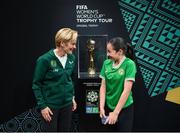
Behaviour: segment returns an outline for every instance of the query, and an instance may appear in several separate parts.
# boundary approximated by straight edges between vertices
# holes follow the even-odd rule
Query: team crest
[[[56,67],[57,65],[56,61],[55,60],[51,60],[51,62],[50,62],[52,67]]]
[[[118,71],[120,75],[124,75],[124,70],[123,69],[119,69],[119,71]]]

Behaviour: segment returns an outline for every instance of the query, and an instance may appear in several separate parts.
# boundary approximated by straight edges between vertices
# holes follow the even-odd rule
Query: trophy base
[[[95,69],[91,68],[88,69],[88,74],[92,76],[96,74]]]
[[[80,74],[79,72],[78,78],[85,79],[94,79],[99,78],[99,72],[97,72],[93,75],[91,75],[87,72],[81,72]]]
[[[96,76],[95,74],[88,74],[88,77],[92,77],[92,78]]]

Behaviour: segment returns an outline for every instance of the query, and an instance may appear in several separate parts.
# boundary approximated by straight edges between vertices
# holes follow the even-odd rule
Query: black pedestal
[[[96,78],[92,79],[88,78],[89,79],[79,79],[78,85],[79,87],[77,91],[79,92],[77,95],[76,100],[77,98],[78,107],[77,111],[79,115],[79,131],[84,131],[82,132],[91,131],[89,132],[98,131],[102,131],[102,127],[101,120],[99,116],[99,92],[101,80],[100,78]]]

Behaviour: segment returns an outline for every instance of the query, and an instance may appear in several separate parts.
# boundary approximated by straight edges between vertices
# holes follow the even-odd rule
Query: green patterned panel
[[[178,42],[178,44],[174,49],[172,53],[172,55],[167,64],[166,69],[165,67],[166,71],[167,71],[171,73],[175,76],[179,77],[180,75],[179,71],[180,73],[180,45]],[[180,86],[180,85],[179,83],[177,87]]]
[[[133,6],[133,7],[138,9],[142,11],[145,11],[147,9],[148,5],[149,2],[141,1],[140,2],[137,0],[121,0],[124,2],[128,4],[129,5]]]
[[[159,42],[164,43],[164,44],[169,46],[173,48],[174,47],[175,47],[177,42],[179,38],[180,32],[180,30],[172,26],[173,25],[166,24],[162,31],[162,32],[158,40]]]
[[[148,92],[149,96],[155,96],[164,92],[180,86],[180,51],[180,5],[176,1],[166,0],[154,0],[150,1],[146,0],[119,0],[119,6],[125,22],[130,38],[132,42],[131,44],[135,50],[135,54],[144,82],[146,91]]]
[[[128,31],[129,32],[133,24],[136,17],[136,16],[125,10],[121,9],[121,12],[123,16],[123,18],[125,22],[126,27]]]
[[[146,68],[145,68],[142,66],[140,66],[140,67],[143,77],[145,80],[144,80],[146,88],[148,88],[151,82],[151,81],[153,78],[155,74],[155,73],[151,71]]]
[[[151,14],[153,17],[161,19],[164,21],[169,23],[173,25],[177,25],[179,28],[180,24],[180,18],[178,14],[179,14],[178,12],[174,12],[173,10],[173,13],[171,7],[169,10],[167,5],[165,9],[165,5],[163,6],[162,7],[163,3],[164,0],[152,0],[150,4],[149,5],[149,9],[148,7],[147,13]],[[179,8],[179,4],[171,1],[172,0],[168,0],[169,5],[172,4],[175,8]]]
[[[172,77],[174,78],[172,78],[168,88],[168,90],[171,90],[175,85],[175,87],[179,87],[180,85],[180,81],[179,77],[175,76]]]
[[[146,31],[148,31],[145,29],[149,29],[150,25],[151,22],[152,24],[152,20],[149,15],[145,14],[142,19],[139,25],[138,26],[138,27],[133,38],[132,39],[132,45],[136,45],[140,44],[143,39],[144,35],[146,35]]]
[[[169,0],[164,0],[162,4],[162,7],[168,10],[169,10],[174,13],[180,15],[180,5],[179,5],[176,3]]]

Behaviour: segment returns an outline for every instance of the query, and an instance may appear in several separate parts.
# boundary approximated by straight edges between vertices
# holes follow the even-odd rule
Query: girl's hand
[[[116,123],[118,118],[118,114],[113,112],[110,112],[109,115],[108,120],[108,124],[112,125]]]

